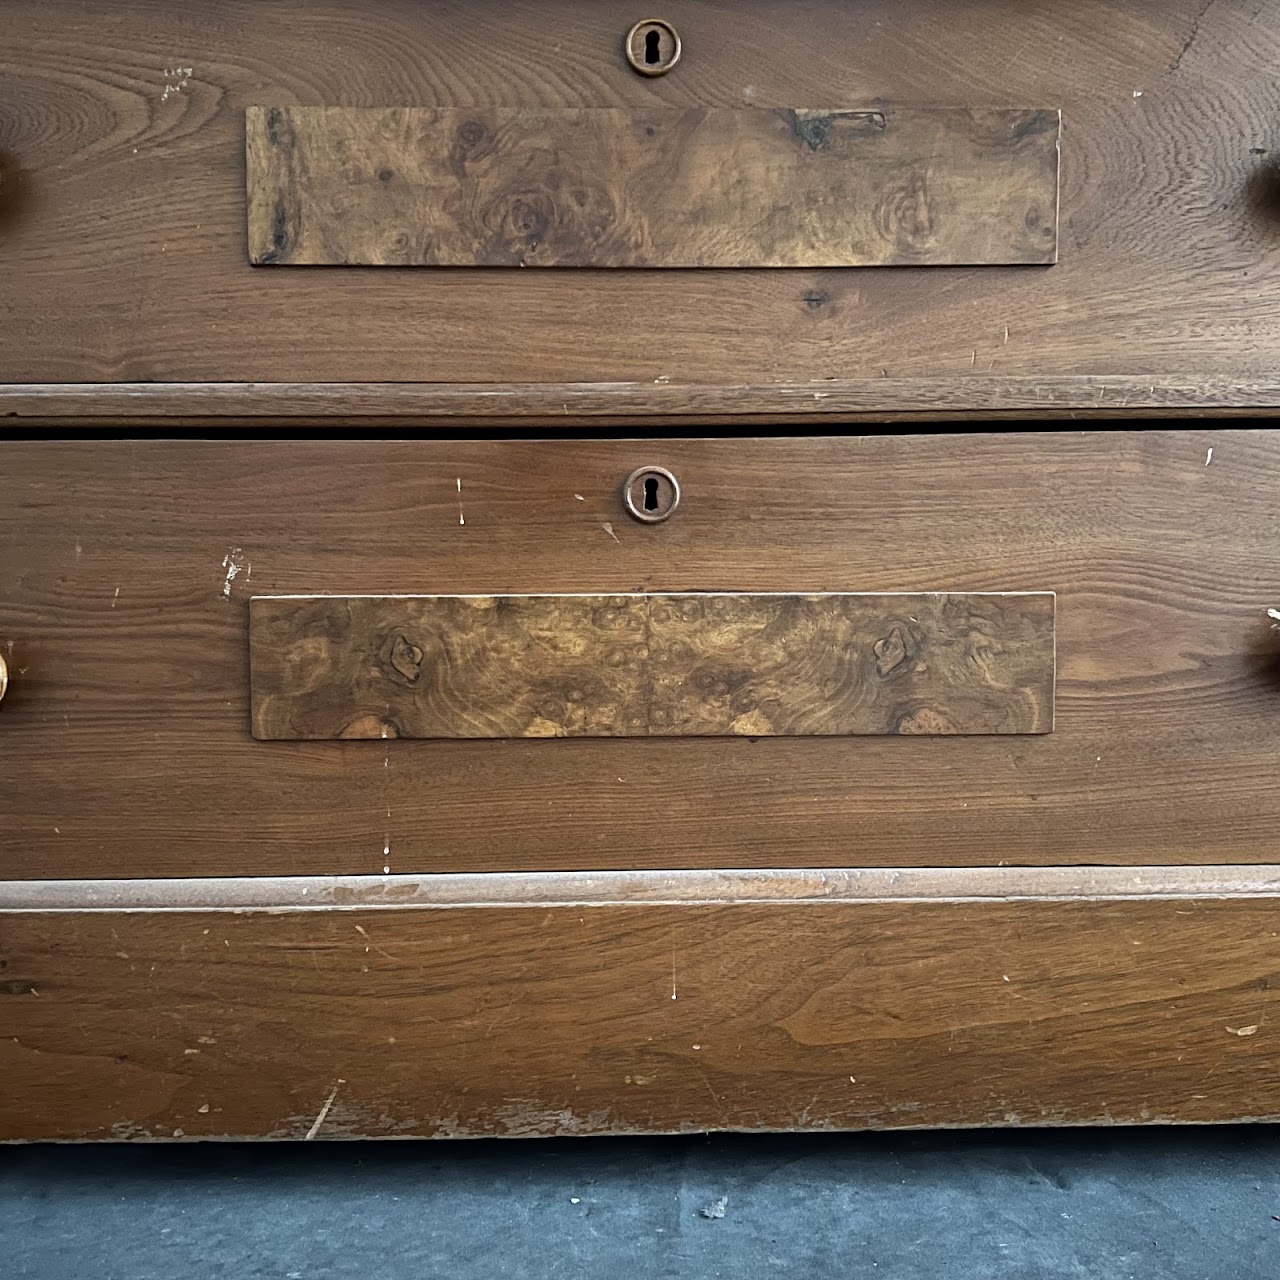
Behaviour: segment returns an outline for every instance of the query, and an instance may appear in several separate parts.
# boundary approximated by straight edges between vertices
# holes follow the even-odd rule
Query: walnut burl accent
[[[1059,110],[810,110],[753,108],[525,109],[362,108],[257,106],[246,111],[249,254],[254,264],[643,267],[805,267],[1053,263],[1057,256]]]
[[[259,740],[324,739],[957,734],[1049,733],[1053,726],[1055,597],[1052,592],[1017,593],[823,594],[674,593],[670,594],[451,596],[259,596],[249,602],[253,733]]]

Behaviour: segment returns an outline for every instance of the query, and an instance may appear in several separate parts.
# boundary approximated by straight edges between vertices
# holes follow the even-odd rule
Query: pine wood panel
[[[0,150],[5,168],[0,219],[0,380],[477,381],[796,382],[826,378],[899,379],[1106,376],[1249,379],[1269,376],[1280,362],[1280,260],[1274,252],[1275,67],[1280,61],[1280,9],[1250,0],[1072,0],[989,0],[979,13],[952,0],[734,0],[676,0],[663,12],[679,27],[686,52],[671,75],[647,80],[626,67],[620,45],[638,12],[617,0],[367,0],[210,0],[197,9],[148,0],[85,7],[68,0],[8,0],[0,81]],[[248,106],[687,109],[818,105],[835,102],[929,109],[1063,107],[1062,260],[1053,269],[983,268],[705,272],[256,272],[246,263],[243,122]],[[540,56],[554,31],[555,57]]]
[[[0,644],[13,676],[0,713],[2,750],[22,766],[0,770],[0,876],[32,877],[335,873],[581,868],[1269,862],[1280,821],[1277,638],[1264,611],[1279,606],[1273,548],[1280,546],[1280,435],[1274,429],[732,440],[6,442],[0,449]],[[707,590],[913,592],[929,589],[1057,591],[1056,729],[1039,737],[911,737],[360,743],[255,743],[249,729],[248,597],[262,593]],[[641,527],[622,513],[622,479],[648,463],[670,467],[685,490],[680,511],[663,525]]]
[[[0,1138],[305,1137],[502,1135],[1274,1119],[1280,1112],[1275,1063],[1277,901],[1268,899],[705,905],[284,911],[47,912],[4,914],[0,995]]]
[[[726,268],[1053,263],[1057,256],[1059,112],[1053,111],[846,109],[580,109],[263,107],[245,112],[249,256],[256,265],[531,266]]]
[[[251,691],[254,735],[263,740],[794,735],[1037,733],[1052,729],[1054,660],[1053,595],[1046,593],[940,595],[649,593],[642,594],[415,597],[257,597],[250,601]]]

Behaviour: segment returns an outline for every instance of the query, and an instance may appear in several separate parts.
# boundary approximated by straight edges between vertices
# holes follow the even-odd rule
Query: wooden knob
[[[0,701],[2,701],[7,690],[8,678],[8,666],[3,656],[0,656]]]

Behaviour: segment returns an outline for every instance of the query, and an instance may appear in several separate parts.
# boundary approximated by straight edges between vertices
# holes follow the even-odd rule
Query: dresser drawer
[[[0,648],[11,673],[0,728],[16,767],[0,772],[0,873],[11,878],[421,873],[592,869],[1267,863],[1280,806],[1273,779],[1280,725],[1274,713],[1276,640],[1266,614],[1276,597],[1269,552],[1280,532],[1272,496],[1280,474],[1280,434],[1217,430],[681,440],[554,441],[10,441],[0,446],[5,492],[0,509]],[[640,601],[667,593],[934,593],[1055,592],[1056,690],[1051,649],[1038,664],[1044,706],[1006,722],[981,693],[966,725],[940,715],[762,720],[752,707],[653,726],[665,736],[533,737],[603,722],[602,695],[572,691],[576,717],[556,726],[490,716],[474,687],[449,714],[343,710],[344,686],[331,685],[332,713],[290,712],[251,725],[250,598],[598,593]],[[680,506],[661,524],[636,521],[624,507],[623,481],[649,464],[668,469],[681,486]],[[817,688],[833,645],[873,643],[817,636]],[[743,651],[748,679],[761,652]]]
[[[181,383],[207,407],[246,403],[246,384],[290,384],[295,405],[313,384],[348,383],[319,397],[345,407],[378,400],[366,383],[549,383],[546,413],[561,413],[556,385],[631,383],[627,401],[691,383],[720,413],[751,411],[730,389],[783,383],[799,389],[785,407],[818,415],[996,411],[1035,413],[1274,408],[1280,309],[1268,167],[1273,146],[1273,56],[1280,18],[1271,8],[1227,0],[1205,13],[1199,0],[1084,0],[1066,18],[1054,0],[993,0],[976,23],[971,8],[928,0],[871,0],[867,3],[677,0],[662,14],[680,33],[684,54],[669,75],[639,76],[623,57],[624,36],[643,13],[619,0],[444,4],[215,0],[195,15],[152,0],[133,0],[89,13],[69,0],[22,0],[6,5],[6,74],[0,86],[0,305],[7,321],[0,382],[121,384],[164,403],[165,383]],[[1060,207],[1040,211],[1059,242],[1056,265],[635,271],[251,266],[244,148],[247,112],[270,107],[505,112],[588,110],[726,114],[818,108],[869,113],[1036,110],[1062,118]],[[927,183],[903,178],[895,215],[945,239],[946,209],[930,210]],[[753,188],[769,174],[742,174],[733,150],[680,179],[701,189]],[[817,213],[794,208],[759,261],[780,261]],[[623,197],[613,189],[588,204],[606,241]],[[573,204],[573,187],[528,195],[529,206]],[[41,400],[9,390],[18,412],[39,415]],[[398,413],[415,414],[417,401],[401,390]],[[932,167],[961,163],[947,144]],[[644,185],[662,199],[663,173]],[[717,261],[690,251],[672,261]],[[281,400],[258,386],[263,408]]]
[[[11,678],[0,711],[0,1026],[0,1139],[438,1136],[1258,1119],[1280,1114],[1269,1039],[1277,963],[1275,636],[1270,626],[1280,434],[1210,430],[674,440],[9,440],[0,447],[0,648]],[[726,597],[747,594],[766,614],[733,624],[748,691],[766,636],[782,655],[764,721],[656,720],[656,709],[723,709],[724,695],[678,666]],[[584,680],[558,737],[527,737],[529,673],[518,644],[544,644],[548,665],[600,651],[651,662],[613,675],[634,703],[601,708]],[[860,694],[858,672],[892,674],[907,663],[921,689],[947,671],[979,720],[903,722]],[[641,522],[625,506],[637,469],[661,467],[681,490],[669,519]],[[417,692],[444,652],[486,675],[444,701]],[[609,634],[547,626],[529,594],[578,602]],[[1012,720],[1001,709],[1011,636],[1036,694]],[[386,663],[407,685],[370,712],[366,663]],[[393,643],[351,647],[373,618]],[[819,685],[844,721],[812,720]],[[859,632],[863,616],[896,618],[897,631]],[[847,651],[849,679],[819,681]],[[981,631],[991,644],[946,648]]]

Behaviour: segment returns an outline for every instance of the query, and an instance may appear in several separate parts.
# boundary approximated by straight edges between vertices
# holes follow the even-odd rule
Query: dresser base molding
[[[1,919],[0,1140],[175,1140],[521,1136],[1276,1120],[1280,1115],[1274,1048],[1280,944],[1280,867],[599,873],[513,876],[387,877],[384,893],[422,896],[379,902],[374,877],[152,882],[5,883]]]

